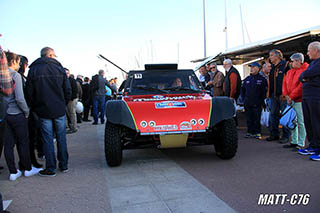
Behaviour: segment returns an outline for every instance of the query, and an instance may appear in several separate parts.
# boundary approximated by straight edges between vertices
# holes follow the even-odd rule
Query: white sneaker
[[[22,175],[22,172],[19,170],[17,170],[17,173],[14,173],[10,174],[9,180],[12,181],[14,181]]]
[[[37,174],[42,170],[44,169],[42,168],[37,168],[32,166],[32,169],[28,171],[27,169],[24,173],[24,175],[25,177],[29,177]]]

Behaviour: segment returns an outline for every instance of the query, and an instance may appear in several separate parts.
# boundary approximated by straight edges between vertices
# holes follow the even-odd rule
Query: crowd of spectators
[[[304,55],[301,53],[295,53],[290,56],[290,61],[285,60],[280,50],[274,49],[269,52],[269,57],[264,60],[260,71],[261,64],[257,62],[250,64],[250,74],[243,82],[241,92],[241,97],[244,102],[247,124],[247,131],[246,138],[253,138],[262,139],[260,122],[262,109],[268,107],[270,112],[269,119],[269,129],[270,135],[265,139],[268,141],[278,141],[283,144],[283,148],[292,148],[300,154],[305,155],[310,155],[310,159],[320,161],[320,113],[319,102],[320,98],[319,94],[320,76],[320,42],[316,41],[309,44],[307,54],[311,62],[310,65],[304,61]],[[284,125],[280,126],[282,131],[281,138],[279,125],[280,119],[286,112],[287,105],[295,110],[296,118],[292,121],[296,124],[294,129],[290,129]],[[305,143],[306,136],[310,144],[307,147]]]
[[[105,120],[104,110],[106,102],[114,98],[116,93],[123,90],[126,79],[118,89],[116,77],[108,81],[104,76],[105,72],[101,70],[91,78],[78,75],[76,79],[70,72],[57,61],[54,49],[45,46],[40,52],[40,57],[29,66],[28,77],[24,76],[28,63],[28,59],[12,52],[4,52],[0,47],[0,92],[0,158],[4,146],[4,154],[10,174],[9,180],[13,181],[23,175],[27,177],[37,174],[41,176],[56,176],[57,166],[61,172],[68,172],[68,151],[66,134],[72,134],[78,131],[78,124],[84,122],[90,122],[90,113],[93,118],[92,125],[104,124]],[[308,47],[308,54],[311,64],[305,63],[303,53],[296,53],[292,54],[289,62],[285,60],[280,50],[270,50],[268,58],[261,63],[255,62],[250,64],[250,75],[241,81],[240,75],[230,59],[226,59],[222,62],[225,73],[219,71],[216,63],[212,62],[200,68],[200,82],[205,89],[210,91],[211,96],[228,96],[236,106],[239,97],[243,101],[247,123],[247,131],[246,138],[255,138],[262,140],[260,120],[262,108],[270,107],[269,137],[265,140],[270,141],[277,140],[281,143],[286,143],[283,148],[293,148],[303,155],[310,155],[311,160],[320,160],[320,42],[311,42]],[[283,110],[288,105],[292,106],[297,115],[296,121],[297,127],[291,130],[282,125],[282,136],[280,137],[279,121]],[[18,169],[16,165],[14,155],[15,144],[19,158]],[[83,105],[83,111],[77,111],[79,100]],[[45,169],[44,167],[37,161],[45,158]],[[57,160],[56,158],[54,142],[57,144]],[[306,136],[310,144],[306,147],[305,142]],[[179,85],[178,79],[175,84]],[[237,116],[235,120],[237,125]]]
[[[28,67],[28,59],[24,56],[19,55],[12,52],[5,52],[0,48],[1,52],[0,89],[0,158],[4,147],[4,155],[10,173],[9,180],[14,181],[18,178],[23,175],[27,177],[37,174],[44,176],[51,177],[56,176],[57,166],[61,172],[68,172],[68,160],[69,156],[68,151],[66,134],[76,133],[81,122],[90,122],[89,115],[93,116],[94,120],[93,125],[98,124],[98,116],[102,124],[104,123],[104,111],[105,101],[110,100],[117,91],[117,77],[108,81],[104,78],[104,71],[100,70],[98,75],[92,77],[92,82],[89,78],[78,75],[76,79],[67,68],[63,67],[57,59],[54,49],[45,46],[40,52],[40,57],[30,65],[27,77],[25,75],[26,68]],[[19,159],[18,168],[15,161],[14,148],[16,147]],[[83,111],[77,111],[79,101],[83,102]],[[37,161],[39,160],[45,160],[45,168]],[[57,160],[55,152],[55,142],[57,146]],[[0,169],[4,169],[1,165]]]
[[[274,49],[269,51],[269,56],[260,62],[249,63],[250,73],[242,82],[238,71],[232,64],[232,60],[226,58],[223,62],[223,67],[225,70],[225,75],[221,72],[217,70],[217,64],[214,62],[210,62],[199,69],[200,74],[199,78],[200,82],[205,89],[210,91],[211,96],[226,96],[233,100],[235,105],[240,99],[243,104],[247,123],[247,133],[244,138],[255,138],[261,140],[263,139],[261,132],[261,115],[262,109],[268,109],[269,113],[268,124],[270,135],[266,137],[266,141],[277,141],[282,144],[284,148],[292,148],[300,154],[305,155],[311,155],[310,160],[320,160],[320,91],[320,42],[316,41],[309,44],[307,54],[311,62],[310,65],[304,61],[304,56],[301,52],[292,54],[289,62],[284,58],[281,50]],[[284,112],[287,106],[292,107],[297,115],[294,121],[296,126],[293,130],[284,125],[280,125],[280,119]],[[305,142],[306,136],[310,144],[306,147]],[[237,125],[237,117],[235,119]]]

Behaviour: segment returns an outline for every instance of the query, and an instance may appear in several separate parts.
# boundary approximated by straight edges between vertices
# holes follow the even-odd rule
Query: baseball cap
[[[249,67],[255,67],[253,66],[260,68],[261,66],[258,62],[254,62],[250,64]]]

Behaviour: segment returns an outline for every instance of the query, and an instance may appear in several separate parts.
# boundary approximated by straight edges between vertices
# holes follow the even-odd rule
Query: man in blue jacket
[[[56,57],[54,50],[50,47],[46,47],[41,50],[41,57],[39,58],[31,64],[26,83],[26,95],[31,109],[39,116],[41,133],[44,143],[43,145],[46,162],[46,169],[39,173],[40,176],[56,176],[56,160],[53,141],[54,133],[56,134],[58,154],[59,167],[62,172],[68,172],[68,154],[66,140],[66,106],[71,97],[71,88],[64,69],[62,65],[55,59]]]
[[[244,101],[245,112],[246,114],[247,126],[248,130],[247,131],[246,138],[253,138],[262,139],[261,132],[261,126],[260,121],[262,109],[264,105],[264,100],[266,96],[267,82],[265,78],[259,74],[260,66],[259,62],[255,62],[250,65],[250,76],[246,77],[243,82],[241,90],[241,96]]]
[[[309,44],[308,49],[308,56],[312,61],[306,70],[301,74],[299,79],[302,84],[302,106],[305,126],[307,134],[308,141],[310,142],[309,148],[297,150],[299,154],[306,155],[311,155],[310,158],[312,160],[320,161],[320,42],[316,41]]]

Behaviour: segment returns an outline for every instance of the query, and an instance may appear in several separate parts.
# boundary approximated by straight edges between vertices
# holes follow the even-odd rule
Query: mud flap
[[[160,144],[159,148],[177,148],[186,147],[186,143],[188,138],[188,134],[173,134],[171,135],[160,135],[160,140],[161,146]]]

